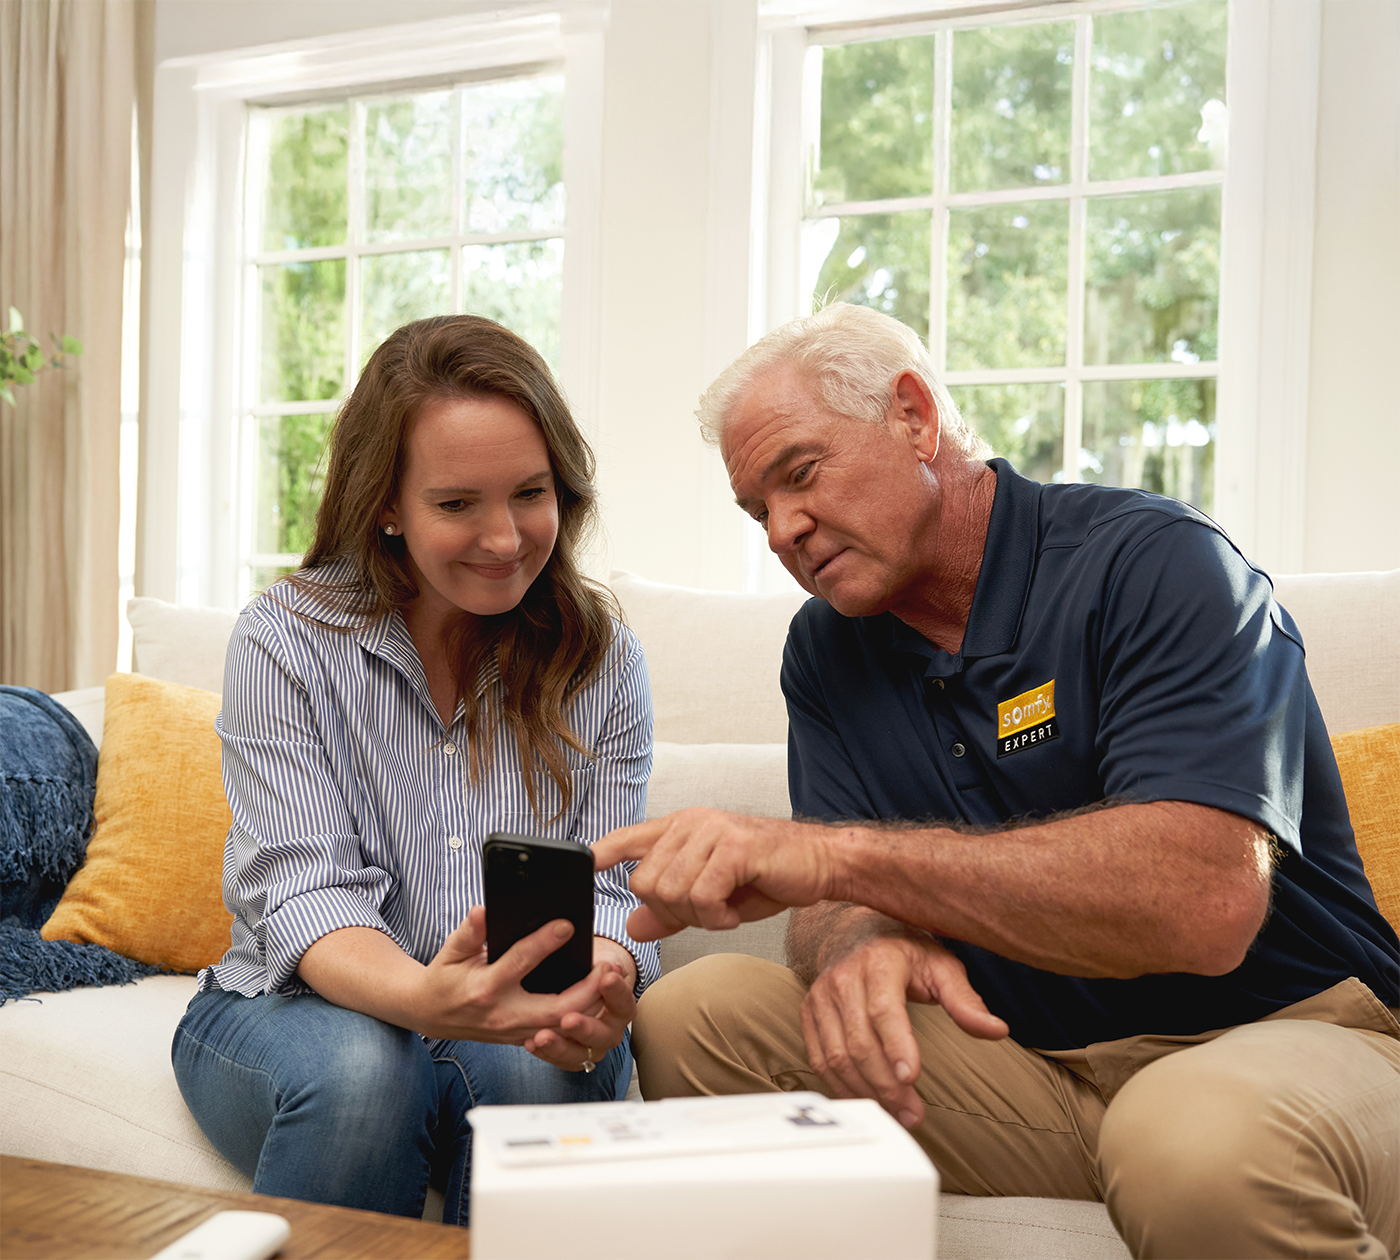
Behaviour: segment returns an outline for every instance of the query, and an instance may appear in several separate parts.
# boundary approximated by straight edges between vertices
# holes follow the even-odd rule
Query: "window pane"
[[[349,114],[347,105],[331,108],[291,111],[268,111],[270,131],[267,166],[263,179],[261,248],[269,251],[340,245],[346,241]]]
[[[928,334],[931,215],[924,210],[899,214],[858,216],[818,220],[804,224],[802,274],[811,280],[811,291],[817,305],[843,301],[874,308],[908,325],[926,339]]]
[[[1176,379],[1123,382],[1085,382],[1084,411],[1080,462],[1082,479],[1100,484],[1140,488],[1182,499],[1210,514],[1213,507],[1213,486],[1216,382],[1212,379]]]
[[[563,240],[548,240],[463,248],[464,278],[464,311],[496,320],[529,342],[544,358],[555,375],[559,374],[559,330],[561,313]]]
[[[1065,182],[1069,177],[1070,126],[1074,24],[1062,22],[1024,26],[1001,26],[955,33],[953,47],[952,124],[950,153],[952,190],[956,192],[1020,187]]]
[[[551,228],[563,224],[565,205],[563,177],[563,76],[558,75],[473,85],[463,90],[463,125],[466,231],[477,233]]]
[[[1058,383],[951,387],[950,391],[967,424],[992,446],[996,454],[1009,459],[1021,474],[1043,483],[1061,479],[1063,464],[1064,385]]]
[[[304,401],[335,398],[341,391],[344,371],[345,260],[336,259],[261,267],[261,373],[260,397],[262,401]]]
[[[1085,362],[1091,364],[1174,361],[1188,363],[1217,358],[1221,192],[1217,189],[1186,189],[1157,195],[1090,200],[1088,210],[1085,328]]]
[[[450,252],[444,249],[368,256],[361,259],[361,315],[360,362],[361,366],[388,335],[405,323],[428,316],[450,313]]]
[[[365,138],[365,240],[376,242],[449,235],[452,230],[451,191],[452,165],[451,140],[452,93],[444,91],[370,101],[364,110]]]
[[[251,569],[250,578],[250,597],[261,593],[281,578],[294,571],[294,566],[256,566]]]
[[[932,120],[934,77],[934,38],[926,36],[825,48],[822,52],[820,145],[813,157],[813,190],[817,205],[932,194]]]
[[[1227,9],[1226,0],[1199,0],[1195,3],[1094,17],[1090,83],[1090,172],[1093,179],[1112,179],[1224,168],[1226,140],[1225,76]]]
[[[334,416],[331,412],[305,415],[265,416],[258,420],[258,467],[254,509],[254,551],[261,553],[304,553],[310,546],[314,535],[315,517],[323,489],[325,445]]]
[[[1068,209],[1063,201],[1003,205],[950,212],[947,264],[948,272],[947,368],[951,370],[1059,365],[1065,362],[1068,225]]]

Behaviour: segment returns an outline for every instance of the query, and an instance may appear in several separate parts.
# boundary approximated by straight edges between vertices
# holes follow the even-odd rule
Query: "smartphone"
[[[533,836],[498,832],[490,834],[483,847],[488,962],[496,962],[514,943],[555,919],[568,919],[574,926],[573,936],[525,976],[521,987],[532,993],[559,993],[586,976],[593,964],[594,866],[591,850],[581,844]]]

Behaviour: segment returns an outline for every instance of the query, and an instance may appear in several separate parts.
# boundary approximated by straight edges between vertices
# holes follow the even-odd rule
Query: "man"
[[[701,422],[719,443],[739,505],[765,529],[770,547],[812,596],[791,625],[781,678],[790,712],[789,792],[798,821],[759,820],[694,809],[613,833],[596,846],[598,866],[640,858],[630,883],[644,903],[628,924],[635,939],[653,939],[690,924],[722,929],[790,907],[789,969],[734,954],[704,959],[660,981],[642,1001],[633,1037],[646,1096],[807,1088],[878,1099],[917,1135],[951,1192],[1102,1198],[1137,1256],[1390,1256],[1400,1245],[1400,944],[1376,908],[1355,848],[1339,779],[1292,620],[1273,602],[1270,584],[1205,516],[1169,498],[1096,486],[1044,486],[1023,479],[966,432],[914,334],[863,307],[835,306],[773,332],[728,369],[702,398]]]

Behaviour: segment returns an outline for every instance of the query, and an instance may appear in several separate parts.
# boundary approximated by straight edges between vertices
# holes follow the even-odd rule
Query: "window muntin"
[[[240,435],[238,600],[242,601],[297,565],[311,540],[324,472],[325,440],[335,413],[375,346],[398,325],[428,315],[467,311],[499,320],[537,347],[557,375],[559,368],[565,214],[563,171],[563,73],[547,67],[442,87],[362,95],[308,105],[248,107],[244,206],[246,287]]]
[[[928,338],[935,361],[969,422],[1026,474],[1045,480],[1086,480],[1150,488],[1213,509],[1221,212],[1227,114],[1225,103],[1226,1],[1188,0],[1184,3],[1052,17],[948,20],[922,33],[852,42],[851,34],[812,32],[808,71],[807,205],[802,227],[802,286],[812,301],[846,300],[882,309]]]

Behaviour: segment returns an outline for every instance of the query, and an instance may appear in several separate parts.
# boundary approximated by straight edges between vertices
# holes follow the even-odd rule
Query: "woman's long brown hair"
[[[495,721],[504,720],[516,739],[532,808],[539,809],[535,775],[543,769],[559,787],[565,809],[573,795],[565,747],[590,756],[564,718],[567,701],[596,674],[613,637],[618,607],[611,593],[579,572],[576,552],[597,523],[594,459],[543,359],[526,341],[486,318],[463,315],[428,318],[398,328],[373,354],[331,429],[327,474],[313,543],[292,583],[299,589],[371,620],[403,608],[419,594],[402,535],[386,536],[378,526],[382,511],[397,500],[412,424],[429,400],[498,397],[512,402],[540,426],[553,468],[559,513],[558,540],[544,568],[516,609],[494,616],[464,616],[450,639],[458,698],[465,706],[473,779],[486,767]],[[476,693],[481,670],[495,655],[505,699],[501,713],[484,712]],[[329,588],[309,571],[344,560],[354,565],[353,581]]]

